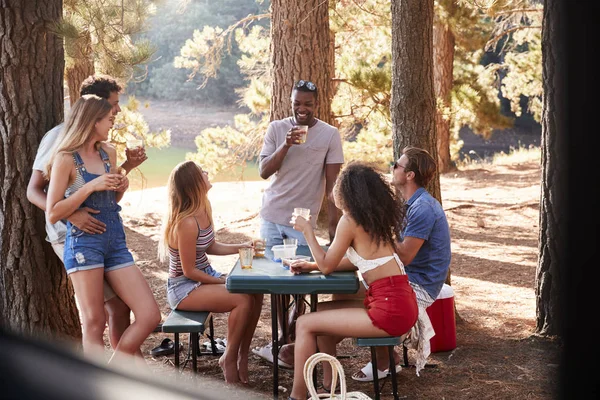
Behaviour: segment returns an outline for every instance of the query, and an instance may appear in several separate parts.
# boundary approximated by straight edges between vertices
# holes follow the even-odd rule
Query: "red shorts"
[[[409,283],[407,275],[396,275],[376,280],[370,284],[364,300],[364,305],[371,320],[373,325],[385,331],[391,336],[400,336],[408,332],[416,323],[418,316],[418,308],[415,294]]]

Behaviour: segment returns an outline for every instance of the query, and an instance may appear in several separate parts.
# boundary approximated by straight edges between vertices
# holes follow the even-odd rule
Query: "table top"
[[[289,270],[283,267],[281,263],[271,260],[272,252],[267,248],[264,257],[254,257],[252,269],[241,269],[239,258],[227,277],[226,288],[233,293],[256,293],[279,294],[342,294],[357,293],[359,286],[359,281],[356,273],[351,271],[341,271],[325,275],[318,271],[296,275],[292,274]]]

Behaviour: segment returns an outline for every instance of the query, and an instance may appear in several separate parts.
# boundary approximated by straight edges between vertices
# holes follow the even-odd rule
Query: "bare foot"
[[[237,367],[237,360],[233,360],[233,362],[226,357],[227,351],[219,358],[219,366],[222,368],[225,380],[228,383],[239,383],[240,379],[239,378]]]
[[[239,378],[242,383],[247,384],[248,382],[248,354],[244,355],[240,353],[238,358],[238,362],[237,366],[238,370]]]

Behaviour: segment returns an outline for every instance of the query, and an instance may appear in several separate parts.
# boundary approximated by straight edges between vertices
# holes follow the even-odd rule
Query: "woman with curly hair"
[[[317,312],[301,316],[297,321],[294,360],[294,379],[290,399],[305,399],[307,395],[303,372],[305,362],[316,351],[318,343],[319,351],[334,355],[336,344],[346,337],[374,337],[399,336],[408,332],[417,321],[418,311],[415,293],[409,284],[403,265],[395,250],[395,237],[404,219],[404,209],[390,186],[382,175],[366,164],[353,161],[340,174],[333,189],[335,204],[342,212],[333,241],[327,252],[319,245],[311,224],[301,216],[293,217],[292,222],[295,229],[303,232],[315,262],[296,262],[289,267],[295,274],[317,269],[326,275],[336,270],[359,270],[367,290],[364,302],[359,300],[347,300],[319,303]],[[324,364],[324,389],[331,385],[331,368]]]

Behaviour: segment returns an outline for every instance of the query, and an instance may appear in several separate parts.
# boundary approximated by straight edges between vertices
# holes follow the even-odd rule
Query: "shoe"
[[[365,375],[361,377],[357,372],[351,376],[353,380],[363,382],[372,382],[373,380],[372,366],[372,362],[368,362],[360,371]],[[378,375],[378,379],[383,379],[390,375],[389,369],[383,371],[377,370]],[[398,374],[402,369],[401,365],[397,364],[395,368]]]
[[[167,355],[174,354],[174,342],[169,338],[164,338],[160,345],[154,348],[150,351],[150,354],[155,357],[158,356],[162,356]],[[182,344],[180,342],[179,347],[180,352],[182,348]]]
[[[215,342],[215,346],[217,353],[224,353],[226,349],[225,341],[221,339],[216,339]],[[210,341],[206,341],[202,343],[202,346],[206,348],[208,351],[212,351],[211,343]]]
[[[272,350],[272,345],[270,344],[260,348],[254,348],[252,351],[254,354],[266,360],[271,363],[273,363]],[[280,359],[278,359],[278,365],[281,367],[289,369],[293,369],[292,365],[288,364]]]

